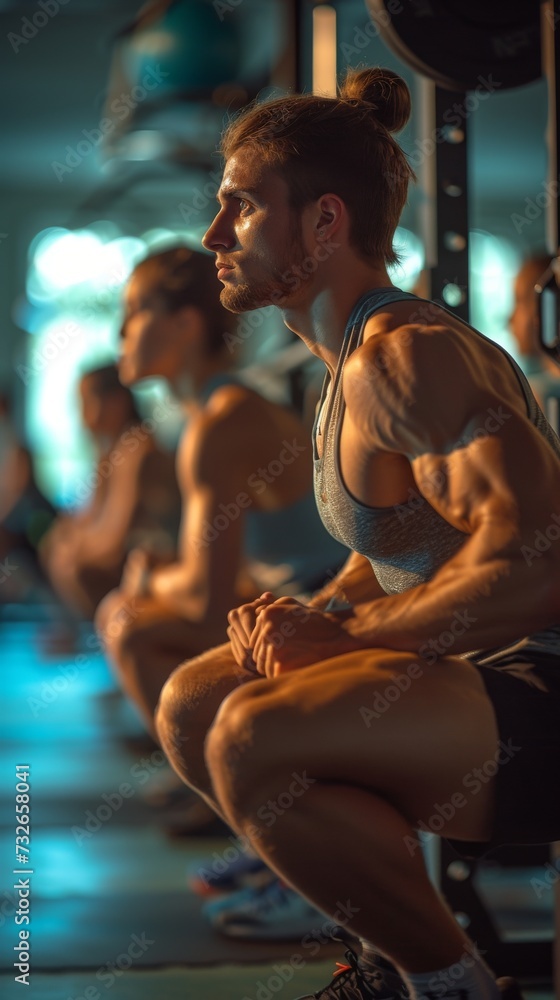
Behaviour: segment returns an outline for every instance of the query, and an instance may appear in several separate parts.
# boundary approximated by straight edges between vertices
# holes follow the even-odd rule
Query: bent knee
[[[185,755],[182,749],[188,738],[188,717],[181,705],[178,695],[177,684],[172,675],[163,686],[154,715],[154,723],[156,732],[160,742],[169,760],[176,768],[183,769],[186,763]]]
[[[103,637],[109,623],[113,617],[125,605],[125,597],[119,589],[114,589],[109,592],[98,605],[94,619],[94,624],[98,634]]]
[[[189,757],[195,752],[198,745],[202,756],[202,748],[213,714],[206,704],[206,699],[211,695],[207,684],[201,683],[197,657],[192,660],[187,661],[175,669],[163,686],[155,713],[156,732],[170,760],[182,770],[187,765],[186,752],[187,746]]]
[[[196,656],[177,667],[163,686],[156,712],[156,727],[163,745],[169,745],[171,754],[177,754],[177,747],[189,746],[189,756],[194,746],[201,755],[208,732],[223,708],[232,696],[245,689],[241,684],[235,669],[229,642]]]
[[[177,677],[182,667],[176,669],[164,684],[156,708],[155,717],[156,731],[164,744],[170,731],[174,731],[176,727],[187,721],[181,698],[182,686]]]
[[[123,595],[119,590],[111,592],[108,597],[101,604],[95,620],[96,627],[108,651],[114,658],[119,659],[124,655],[129,656],[133,654],[141,659],[147,648],[149,639],[143,617],[134,607],[130,600]]]

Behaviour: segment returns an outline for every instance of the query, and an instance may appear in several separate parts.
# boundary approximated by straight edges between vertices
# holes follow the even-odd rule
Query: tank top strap
[[[361,296],[355,304],[350,315],[345,330],[341,349],[332,383],[329,371],[325,374],[313,429],[313,446],[316,459],[316,437],[328,390],[330,385],[330,394],[328,412],[322,422],[323,427],[330,425],[332,418],[336,419],[336,412],[338,408],[339,389],[342,374],[346,360],[359,344],[361,340],[365,324],[370,317],[381,308],[392,303],[409,300],[419,301],[419,297],[392,286],[371,289]]]
[[[397,302],[410,300],[419,301],[418,296],[400,289],[393,286],[389,286],[369,290],[355,304],[348,320],[345,333],[345,341],[357,329],[361,330],[365,322],[374,313],[384,306]]]

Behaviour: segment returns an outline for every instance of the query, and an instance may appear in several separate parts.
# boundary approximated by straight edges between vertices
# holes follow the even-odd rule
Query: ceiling
[[[63,162],[69,145],[74,150],[86,130],[94,130],[102,117],[108,82],[112,47],[117,33],[138,11],[140,0],[70,0],[36,35],[14,53],[11,46],[2,59],[0,98],[2,129],[2,156],[0,160],[0,179],[7,188],[40,187],[63,201],[65,191],[91,192],[92,187],[107,182],[95,150],[70,173],[65,173],[62,180],[56,174],[52,163]],[[533,190],[535,177],[544,163],[544,87],[539,83],[505,93],[496,93],[471,119],[476,160],[475,173],[478,191],[486,196],[502,197],[506,188]],[[24,0],[0,0],[0,33],[5,39],[9,33],[20,34],[23,19],[37,12],[37,3]],[[352,29],[367,21],[364,0],[339,1],[340,38],[352,38]],[[369,62],[399,63],[378,38],[373,39],[363,58]]]
[[[54,173],[52,162],[64,158],[66,144],[73,146],[82,138],[82,130],[95,127],[102,115],[114,39],[118,30],[132,18],[139,8],[139,0],[71,0],[23,46],[15,39],[6,51],[5,42],[1,70],[0,104],[3,136],[0,176],[4,182],[14,186],[37,185],[55,191],[62,185]],[[37,12],[37,2],[0,2],[0,33],[5,41],[10,34],[20,36],[23,20]],[[85,159],[78,170],[64,178],[64,186],[84,189],[99,179],[99,166],[93,156]]]
[[[4,344],[15,343],[20,333],[10,319],[15,298],[23,292],[28,243],[39,229],[48,226],[78,226],[92,219],[116,217],[130,233],[153,226],[180,226],[180,205],[189,203],[207,178],[200,169],[188,171],[165,164],[119,163],[113,171],[104,170],[97,150],[93,150],[70,172],[58,178],[53,164],[64,160],[83,138],[83,131],[95,129],[103,116],[115,37],[139,11],[141,0],[68,0],[26,44],[9,45],[9,33],[21,34],[23,19],[33,17],[38,8],[37,0],[0,0],[0,34],[5,41],[0,72],[0,109],[2,153],[0,157],[0,263],[6,280],[0,287],[0,309],[4,314]],[[469,138],[471,169],[471,218],[473,226],[517,238],[511,219],[513,212],[524,213],[527,201],[541,193],[546,169],[545,127],[547,94],[542,80],[521,88],[491,95],[469,119]],[[364,0],[337,0],[339,41],[352,44],[357,29],[366,25],[368,18]],[[414,75],[376,36],[362,53],[358,65],[385,65],[402,72],[415,91]],[[521,244],[538,245],[544,237],[544,219],[541,215],[521,237]],[[411,152],[421,131],[417,111],[403,138],[404,150]],[[419,220],[415,212],[422,199],[421,190],[412,193],[404,223],[414,228]],[[211,197],[201,213],[201,227],[211,216],[214,202]],[[265,0],[242,0],[246,4]]]

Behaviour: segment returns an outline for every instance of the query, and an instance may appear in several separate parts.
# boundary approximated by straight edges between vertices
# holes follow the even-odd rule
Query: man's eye
[[[239,208],[242,213],[247,209],[251,208],[250,207],[249,203],[247,201],[243,199],[239,199]]]

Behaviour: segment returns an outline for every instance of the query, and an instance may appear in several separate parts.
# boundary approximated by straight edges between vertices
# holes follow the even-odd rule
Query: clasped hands
[[[328,613],[300,602],[294,598],[286,597],[275,599],[272,593],[266,592],[259,598],[229,612],[227,632],[235,659],[239,666],[270,679],[352,650],[363,648],[361,643],[343,629],[342,623],[349,613]]]

